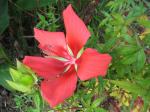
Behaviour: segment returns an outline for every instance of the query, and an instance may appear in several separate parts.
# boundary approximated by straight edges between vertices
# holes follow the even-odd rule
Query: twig
[[[34,36],[23,36],[23,38],[34,38]]]

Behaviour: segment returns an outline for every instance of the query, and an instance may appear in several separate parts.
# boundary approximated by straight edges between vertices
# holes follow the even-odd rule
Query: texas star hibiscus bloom
[[[90,36],[90,33],[83,22],[76,14],[73,10],[70,4],[63,12],[64,24],[65,24],[66,32],[66,39],[63,32],[51,32],[40,30],[35,28],[34,30],[35,38],[39,43],[39,48],[43,50],[43,52],[47,55],[44,57],[30,56],[26,56],[23,61],[23,63],[30,67],[32,70],[36,72],[38,76],[42,77],[44,79],[41,83],[40,90],[41,88],[41,93],[44,99],[49,103],[51,107],[53,107],[62,102],[73,94],[76,88],[77,78],[78,76],[80,80],[86,80],[99,76],[105,76],[110,62],[111,62],[111,56],[107,54],[101,54],[94,49],[90,48],[85,49],[82,53],[83,47],[87,41]]]

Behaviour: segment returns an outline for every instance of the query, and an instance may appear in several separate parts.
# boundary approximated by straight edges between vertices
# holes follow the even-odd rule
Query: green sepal
[[[31,87],[25,85],[15,82],[7,80],[6,81],[9,85],[11,87],[16,90],[22,92],[26,92],[24,93],[28,92],[31,92],[32,88],[31,90]]]

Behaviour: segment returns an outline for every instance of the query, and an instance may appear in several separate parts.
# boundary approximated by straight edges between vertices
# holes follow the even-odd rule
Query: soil
[[[11,93],[2,87],[0,85],[0,112],[19,112],[15,107],[15,102],[13,101],[13,97]]]

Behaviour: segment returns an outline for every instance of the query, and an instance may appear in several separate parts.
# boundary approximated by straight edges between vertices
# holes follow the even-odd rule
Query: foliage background
[[[63,112],[75,112],[79,111],[96,112],[103,112],[107,111],[114,112],[144,112],[148,111],[150,103],[150,93],[149,95],[150,87],[150,38],[150,4],[148,0],[77,0],[32,0],[28,1],[24,0],[0,0],[0,49],[0,85],[12,92],[12,96],[10,97],[14,103],[16,109],[20,112],[48,112],[58,111]],[[99,77],[99,78],[84,82],[79,81],[77,89],[74,95],[63,103],[65,104],[60,105],[54,109],[50,109],[44,101],[42,100],[40,95],[37,91],[31,94],[23,94],[15,91],[7,84],[6,80],[10,80],[12,79],[8,69],[10,68],[16,68],[16,58],[22,60],[25,55],[42,55],[41,51],[37,48],[37,43],[33,37],[33,28],[35,27],[50,31],[65,31],[63,23],[62,14],[63,9],[71,3],[77,13],[84,21],[87,25],[92,35],[87,44],[86,47],[96,48],[100,53],[109,53],[113,58],[112,64],[110,66],[107,76],[104,78]]]

